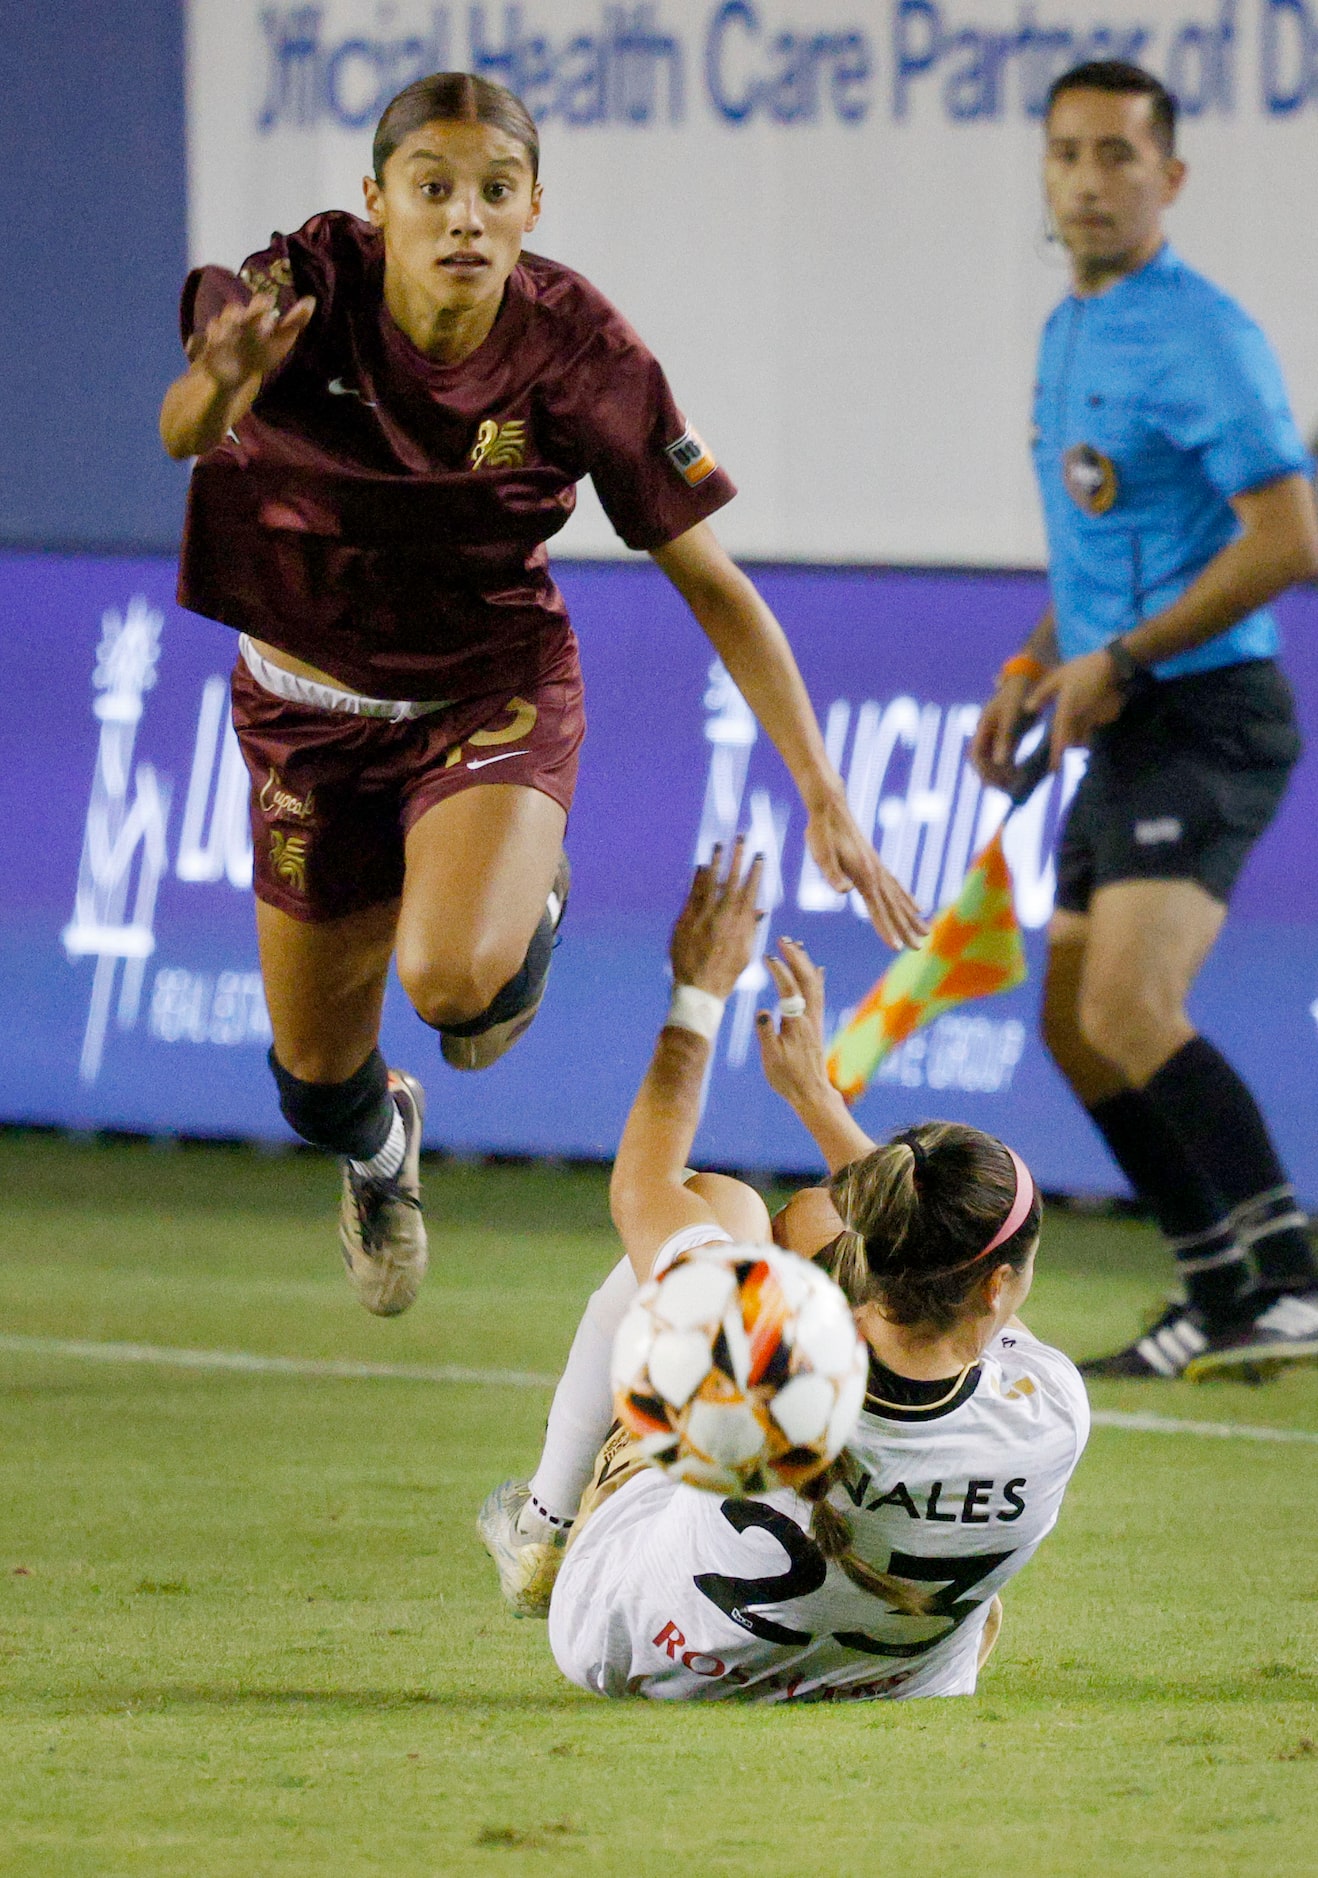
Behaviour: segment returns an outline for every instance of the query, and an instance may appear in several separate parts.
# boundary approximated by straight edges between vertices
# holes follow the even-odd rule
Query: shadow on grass
[[[40,1705],[67,1714],[113,1714],[175,1711],[190,1708],[229,1710],[309,1710],[352,1713],[379,1713],[430,1708],[472,1714],[534,1709],[549,1713],[578,1706],[594,1706],[590,1699],[566,1684],[561,1692],[434,1690],[419,1688],[297,1688],[234,1683],[194,1684],[185,1683],[110,1687],[50,1697]]]
[[[195,1709],[367,1713],[429,1709],[475,1718],[535,1710],[547,1716],[573,1711],[579,1715],[617,1712],[617,1703],[603,1703],[565,1683],[558,1689],[385,1688],[313,1688],[237,1683],[128,1685],[50,1696],[39,1705],[67,1714],[121,1714]],[[1298,1702],[1318,1706],[1318,1672],[1290,1663],[1269,1662],[1224,1677],[1172,1678],[1165,1675],[1131,1676],[1075,1663],[1044,1667],[1002,1667],[1005,1673],[987,1680],[979,1692],[980,1701],[1017,1703],[1025,1711],[1044,1703],[1051,1709],[1167,1707]],[[745,1713],[765,1705],[734,1700],[716,1705],[721,1712]],[[624,1705],[633,1713],[670,1709],[639,1698]],[[805,1701],[785,1706],[795,1712],[817,1711],[821,1704]],[[890,1702],[855,1706],[891,1708]],[[924,1702],[913,1707],[927,1713]]]

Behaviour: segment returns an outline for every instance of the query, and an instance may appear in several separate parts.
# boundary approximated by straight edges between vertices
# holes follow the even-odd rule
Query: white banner
[[[1190,181],[1171,222],[1175,244],[1259,318],[1280,353],[1302,427],[1318,420],[1318,0],[533,0],[517,4],[376,0],[189,0],[190,243],[194,258],[231,264],[324,207],[359,209],[373,126],[385,102],[410,79],[434,69],[474,69],[517,90],[543,126],[546,212],[532,245],[582,271],[619,305],[665,364],[680,402],[742,489],[717,526],[740,556],[865,562],[1038,565],[1043,545],[1027,447],[1029,397],[1039,324],[1067,284],[1061,254],[1046,241],[1038,177],[1041,103],[1051,77],[1084,56],[1132,56],[1167,78],[1181,97]],[[586,490],[559,547],[580,555],[621,551]]]

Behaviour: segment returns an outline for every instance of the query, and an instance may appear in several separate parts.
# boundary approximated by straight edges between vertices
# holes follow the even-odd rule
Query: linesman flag
[[[861,1096],[886,1056],[915,1031],[960,1003],[1016,987],[1028,976],[1024,946],[1014,907],[1010,870],[1003,851],[1003,829],[999,829],[972,866],[955,901],[938,914],[920,947],[901,953],[831,1042],[826,1064],[831,1082],[849,1103]]]

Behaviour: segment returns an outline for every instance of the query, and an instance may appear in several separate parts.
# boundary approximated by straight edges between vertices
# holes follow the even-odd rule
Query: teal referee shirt
[[[1035,396],[1033,446],[1048,539],[1050,584],[1063,660],[1095,650],[1169,606],[1240,529],[1229,498],[1310,467],[1275,356],[1260,329],[1233,300],[1165,247],[1145,266],[1095,297],[1070,296],[1055,309],[1043,331]],[[1156,666],[1158,677],[1172,677],[1275,654],[1280,641],[1272,612],[1263,607],[1211,641]]]

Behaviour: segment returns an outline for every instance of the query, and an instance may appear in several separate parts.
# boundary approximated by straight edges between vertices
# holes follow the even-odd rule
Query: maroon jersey
[[[267,378],[249,414],[193,468],[181,558],[179,599],[187,607],[265,640],[366,694],[386,698],[460,698],[533,682],[557,657],[570,633],[563,601],[550,576],[545,544],[572,514],[576,483],[588,474],[619,537],[634,550],[659,548],[714,512],[736,493],[678,411],[661,368],[620,314],[581,276],[551,260],[525,253],[510,278],[495,326],[477,351],[456,365],[436,364],[415,348],[390,317],[383,300],[383,241],[371,224],[337,210],[320,215],[246,262],[239,276],[212,266],[193,271],[184,286],[180,319],[185,343],[227,304],[273,289],[284,311],[301,295],[315,296],[316,311],[285,365]]]

